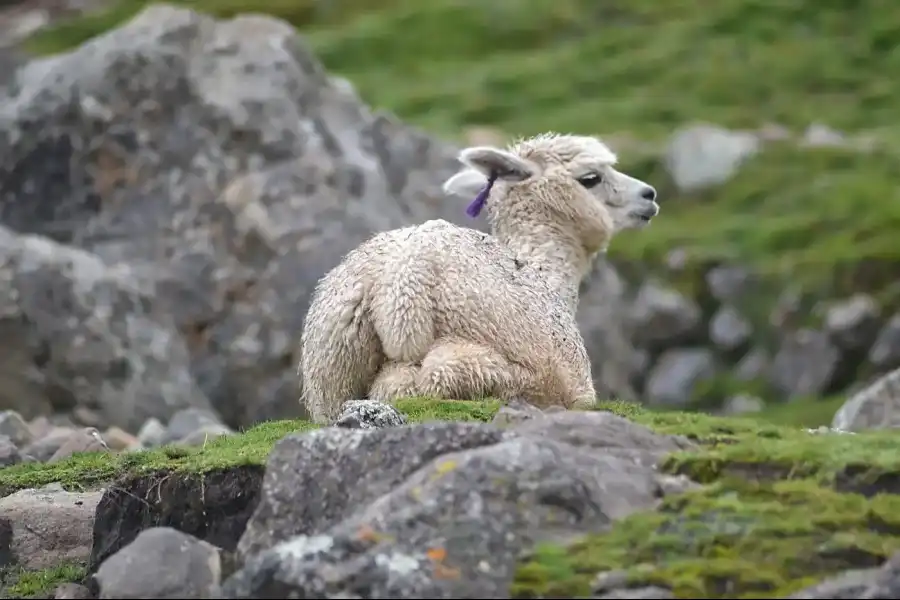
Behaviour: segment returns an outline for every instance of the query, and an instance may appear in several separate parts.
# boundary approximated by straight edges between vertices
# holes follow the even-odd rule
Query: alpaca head
[[[594,137],[570,135],[544,134],[518,141],[505,150],[488,146],[469,147],[460,152],[459,159],[467,167],[444,182],[445,193],[476,198],[468,213],[475,217],[485,204],[492,225],[501,230],[517,222],[528,222],[561,228],[575,237],[590,252],[604,249],[613,235],[622,230],[646,226],[659,211],[655,188],[614,168],[618,158],[606,145]]]

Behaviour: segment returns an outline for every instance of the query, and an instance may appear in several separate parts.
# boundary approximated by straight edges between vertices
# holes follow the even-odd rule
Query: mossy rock
[[[686,474],[705,485],[698,491],[668,497],[660,510],[635,514],[613,525],[608,533],[586,537],[569,547],[542,546],[522,563],[515,580],[515,597],[569,597],[584,595],[596,575],[603,571],[625,571],[634,584],[656,584],[673,590],[678,598],[777,597],[845,569],[875,565],[900,546],[900,454],[894,432],[814,435],[800,428],[772,424],[756,418],[720,417],[684,412],[655,412],[627,402],[603,402],[597,406],[643,424],[660,433],[682,435],[699,443],[697,449],[670,454],[660,465],[665,472]],[[69,488],[89,488],[113,481],[122,493],[109,495],[97,510],[105,521],[97,527],[114,532],[97,538],[90,568],[128,542],[140,529],[161,524],[173,526],[223,546],[233,545],[253,505],[269,449],[283,435],[315,427],[302,421],[280,421],[261,424],[239,435],[216,439],[203,447],[186,449],[173,447],[118,455],[84,454],[50,465],[21,465],[0,470],[0,483],[6,491],[58,481]],[[407,399],[398,402],[398,408],[413,422],[436,420],[490,421],[500,406],[497,401],[472,402]],[[20,588],[27,582],[57,580],[46,573],[18,579]],[[243,498],[236,509],[234,481],[242,477]],[[184,503],[187,497],[203,503],[202,510]]]
[[[676,598],[779,598],[845,570],[876,566],[900,547],[900,457],[895,432],[813,435],[801,429],[771,425],[752,419],[729,419],[681,413],[655,414],[626,403],[607,403],[603,407],[663,432],[683,434],[702,442],[698,450],[671,454],[661,467],[667,472],[687,474],[706,485],[701,490],[667,498],[657,511],[635,514],[613,525],[607,533],[588,536],[569,547],[542,545],[519,567],[513,597],[587,597],[598,573],[625,572],[630,586],[656,585],[673,591]]]

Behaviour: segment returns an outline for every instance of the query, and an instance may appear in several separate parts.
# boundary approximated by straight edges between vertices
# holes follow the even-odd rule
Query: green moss
[[[514,588],[514,597],[587,597],[594,576],[605,571],[627,571],[633,585],[658,585],[672,590],[677,598],[779,598],[844,569],[876,566],[894,551],[900,550],[900,495],[879,495],[871,498],[822,489],[808,480],[759,484],[730,480],[697,492],[667,499],[658,512],[635,514],[614,525],[606,534],[589,536],[565,550],[551,546],[542,547],[520,567]]]
[[[29,571],[18,568],[8,568],[0,571],[0,580],[2,580],[2,589],[0,589],[3,598],[52,598],[54,589],[60,584],[72,582],[78,583],[86,576],[86,566],[81,564],[66,563],[58,566],[36,571]]]
[[[275,442],[290,433],[314,429],[316,425],[303,421],[282,420],[263,423],[237,435],[218,437],[199,447],[168,446],[150,450],[116,454],[102,453],[84,453],[52,464],[30,463],[0,469],[0,494],[4,495],[20,489],[37,487],[56,482],[68,489],[87,489],[98,486],[126,474],[138,475],[162,470],[202,473],[234,466],[263,464]],[[397,402],[397,407],[412,422],[436,420],[451,421],[469,420],[474,421],[489,421],[500,405],[497,401],[434,401],[413,398]]]
[[[830,426],[834,416],[847,399],[847,396],[834,396],[822,398],[817,397],[801,398],[784,403],[776,403],[768,404],[761,412],[749,416],[759,420],[792,427],[799,427],[816,428],[822,426]]]
[[[650,411],[636,404],[625,402],[598,403],[600,409],[610,411],[647,426],[660,433],[682,435],[699,442],[698,449],[670,454],[662,466],[669,472],[686,474],[697,481],[713,482],[724,476],[738,475],[755,480],[769,480],[787,478],[813,478],[820,483],[858,489],[870,486],[900,484],[900,450],[896,443],[896,433],[889,431],[873,431],[857,434],[811,434],[800,428],[770,423],[758,417],[717,417],[699,413]]]

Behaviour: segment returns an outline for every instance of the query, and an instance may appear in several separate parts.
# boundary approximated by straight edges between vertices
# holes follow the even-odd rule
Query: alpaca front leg
[[[416,382],[420,367],[414,363],[390,362],[383,366],[370,388],[368,395],[369,399],[385,403],[390,403],[399,398],[419,395]]]
[[[423,360],[416,379],[416,388],[421,395],[436,398],[465,400],[478,399],[490,396],[505,398],[511,397],[528,385],[529,373],[522,367],[511,363],[500,354],[488,346],[460,340],[439,340]]]

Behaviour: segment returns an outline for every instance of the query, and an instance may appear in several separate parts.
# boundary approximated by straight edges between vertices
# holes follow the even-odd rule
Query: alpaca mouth
[[[650,223],[653,218],[657,215],[659,211],[658,207],[654,204],[649,207],[645,209],[631,212],[631,217],[645,224]]]

